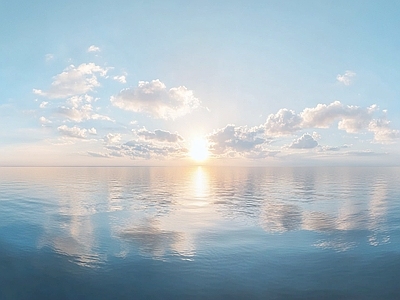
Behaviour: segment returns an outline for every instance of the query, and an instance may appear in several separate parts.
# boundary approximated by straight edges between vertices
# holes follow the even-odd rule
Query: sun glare
[[[196,138],[198,139],[194,139],[191,143],[190,153],[189,154],[191,158],[197,162],[201,162],[206,160],[209,157],[208,144],[206,140],[202,138]]]

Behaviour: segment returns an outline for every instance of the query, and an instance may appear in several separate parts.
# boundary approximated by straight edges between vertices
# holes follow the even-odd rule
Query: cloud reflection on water
[[[38,248],[49,246],[56,252],[69,257],[77,264],[94,267],[111,256],[122,257],[136,253],[158,259],[173,257],[187,259],[195,257],[200,245],[200,237],[211,232],[223,232],[229,228],[262,228],[267,234],[284,236],[285,232],[300,231],[317,233],[320,237],[312,244],[317,247],[345,251],[362,243],[377,246],[390,242],[388,219],[390,190],[398,184],[391,179],[390,173],[379,172],[370,176],[367,169],[312,168],[198,168],[64,168],[47,171],[41,168],[11,172],[12,177],[17,178],[25,188],[36,187],[32,191],[45,200],[41,203],[43,210],[29,220],[44,229],[37,241]],[[7,187],[8,174],[3,173],[3,187]],[[360,240],[364,236],[367,231],[367,238]]]
[[[386,223],[387,210],[387,206],[388,188],[386,182],[381,182],[377,180],[377,181],[373,187],[371,198],[369,205],[369,224],[368,229],[370,230],[370,234],[369,241],[371,245],[376,246],[380,244],[390,242],[390,236],[388,232],[388,227]]]
[[[181,169],[182,173],[170,187],[168,194],[160,194],[159,187],[154,186],[151,194],[163,198],[163,203],[169,203],[170,208],[168,214],[150,213],[143,217],[131,210],[131,219],[127,223],[114,229],[117,237],[122,239],[123,242],[130,241],[137,245],[137,246],[144,255],[148,255],[156,259],[165,259],[169,256],[177,256],[183,259],[190,259],[195,255],[196,251],[195,241],[197,234],[208,226],[212,226],[212,223],[217,217],[210,208],[210,186],[208,174],[203,167],[198,167],[194,169]],[[146,205],[147,199],[143,199],[142,205]]]
[[[157,219],[145,219],[137,226],[123,229],[119,234],[119,236],[122,240],[135,243],[143,255],[149,255],[155,259],[163,259],[168,256],[175,253],[184,257],[191,257],[194,253],[193,245],[187,241],[188,239],[185,232],[170,231],[161,228],[160,223]]]

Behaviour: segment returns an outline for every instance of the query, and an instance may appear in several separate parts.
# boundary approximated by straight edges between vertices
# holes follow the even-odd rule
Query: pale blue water
[[[181,168],[144,168],[0,168],[0,299],[400,299],[400,168],[207,168],[203,167]]]

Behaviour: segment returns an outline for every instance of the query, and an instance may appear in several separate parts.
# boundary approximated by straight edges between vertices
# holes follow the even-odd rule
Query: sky
[[[399,50],[400,46],[400,1],[294,1],[128,1],[120,0],[74,1],[0,1],[0,61],[0,166],[76,166],[192,165],[200,163],[195,151],[204,156],[200,164],[266,166],[285,165],[400,165],[400,72]]]

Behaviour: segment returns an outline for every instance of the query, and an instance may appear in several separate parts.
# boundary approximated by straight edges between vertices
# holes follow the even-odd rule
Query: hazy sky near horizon
[[[302,164],[399,164],[400,160],[400,72],[399,50],[400,46],[400,3],[396,1],[139,1],[32,1],[0,1],[1,70],[0,125],[0,165],[163,165],[192,163],[189,153],[194,140],[201,138],[207,140],[210,154],[209,164],[293,165]]]

